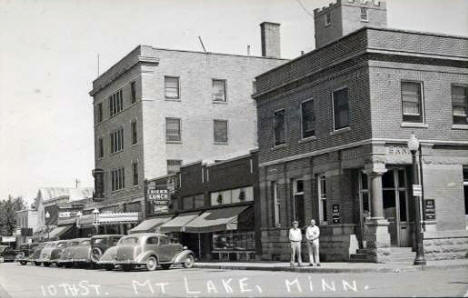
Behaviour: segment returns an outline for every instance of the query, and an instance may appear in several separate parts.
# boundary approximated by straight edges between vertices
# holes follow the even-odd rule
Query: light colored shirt
[[[319,227],[315,225],[316,226],[308,226],[306,230],[306,234],[305,235],[307,240],[311,241],[318,240],[320,235],[320,231]]]
[[[289,240],[292,241],[302,241],[302,234],[301,229],[297,228],[291,228],[289,231]]]

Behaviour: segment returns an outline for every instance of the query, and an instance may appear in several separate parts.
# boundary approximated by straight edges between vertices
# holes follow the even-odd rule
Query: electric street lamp
[[[47,241],[49,241],[49,223],[50,215],[48,211],[47,211],[45,215],[46,222],[47,234],[48,234]]]
[[[413,189],[412,193],[415,204],[415,226],[416,256],[414,261],[414,265],[425,265],[426,261],[424,257],[424,253],[423,238],[421,222],[421,203],[420,201],[422,193],[422,188],[420,184],[418,168],[416,157],[416,153],[420,150],[420,144],[417,138],[413,132],[408,140],[407,144],[412,156],[412,169]]]
[[[94,216],[94,224],[96,228],[96,234],[99,234],[99,213],[100,213],[98,209],[96,207],[92,212]]]
[[[78,233],[77,237],[78,239],[81,235],[80,228],[81,230],[81,218],[82,214],[81,211],[78,211],[76,214],[76,225],[77,227],[76,232]],[[76,233],[75,234],[76,236]]]

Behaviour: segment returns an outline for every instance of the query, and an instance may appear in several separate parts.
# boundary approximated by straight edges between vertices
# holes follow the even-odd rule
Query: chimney
[[[261,30],[261,38],[262,56],[264,57],[281,58],[280,49],[280,24],[278,23],[264,22],[260,24]]]

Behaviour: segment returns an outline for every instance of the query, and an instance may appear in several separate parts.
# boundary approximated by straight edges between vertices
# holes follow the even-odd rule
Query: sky
[[[313,9],[328,5],[330,0],[80,0],[0,0],[0,199],[20,195],[29,200],[35,196],[39,187],[56,186],[73,187],[77,178],[83,186],[93,186],[91,171],[94,165],[92,99],[88,94],[98,71],[97,54],[101,73],[110,67],[139,44],[151,45],[156,47],[202,51],[198,36],[202,38],[207,51],[238,54],[246,54],[247,45],[251,45],[251,54],[260,56],[260,23],[266,21],[281,22],[281,49],[283,58],[292,58],[314,49]],[[388,27],[468,36],[468,0],[387,0]]]

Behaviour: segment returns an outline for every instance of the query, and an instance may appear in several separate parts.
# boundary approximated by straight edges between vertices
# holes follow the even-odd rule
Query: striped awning
[[[148,219],[140,223],[140,224],[128,231],[130,233],[136,233],[151,232],[155,232],[158,227],[167,222],[173,217],[171,216],[159,216],[159,217]]]
[[[199,212],[191,212],[189,213],[184,213],[180,214],[171,220],[167,222],[160,226],[160,232],[162,233],[179,232],[183,232],[184,230],[185,225],[196,218],[201,213]]]

